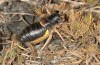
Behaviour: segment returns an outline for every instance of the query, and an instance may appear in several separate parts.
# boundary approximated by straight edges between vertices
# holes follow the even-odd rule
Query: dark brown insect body
[[[26,27],[22,32],[23,33],[21,33],[19,38],[20,42],[26,42],[35,41],[35,40],[39,41],[40,40],[36,40],[40,38],[40,39],[45,38],[42,36],[46,36],[47,33],[48,35],[48,28],[49,28],[58,23],[60,19],[60,15],[56,13],[54,14],[53,14],[44,19],[43,19],[39,22],[37,22],[33,24],[31,24],[31,25]]]

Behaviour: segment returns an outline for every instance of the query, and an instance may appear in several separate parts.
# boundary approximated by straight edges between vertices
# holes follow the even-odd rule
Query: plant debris
[[[98,0],[40,0],[0,0],[0,65],[100,65],[100,1]],[[54,31],[56,32],[52,33],[51,41],[50,39],[44,47],[44,43],[46,43],[46,40],[45,40],[39,44],[35,45],[29,42],[24,44],[18,41],[17,37],[25,27],[36,22],[40,21],[41,19],[46,17],[56,12],[59,12],[63,19],[61,23],[54,27],[55,28]],[[42,53],[39,55],[40,51]],[[52,28],[49,30],[52,31]]]

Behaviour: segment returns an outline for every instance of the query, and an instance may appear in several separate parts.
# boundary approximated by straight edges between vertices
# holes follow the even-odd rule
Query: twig
[[[0,12],[3,14],[16,14],[25,15],[29,15],[34,16],[34,14],[27,13],[21,12],[10,12],[12,13],[6,12]]]
[[[82,5],[86,5],[86,3],[74,1],[68,0],[62,0],[60,1],[68,2],[74,5],[78,6]]]
[[[26,50],[24,51],[28,51],[28,50],[24,48],[17,44],[15,45],[21,49]]]
[[[85,10],[86,12],[91,11],[89,12],[94,12],[100,14],[100,6],[95,6],[97,7],[93,7]]]
[[[64,39],[58,31],[59,30],[55,30],[55,31],[59,36],[64,43],[65,40]]]
[[[34,59],[37,54],[31,43],[29,43],[28,46],[30,47],[30,51],[31,51],[33,58],[34,56]]]

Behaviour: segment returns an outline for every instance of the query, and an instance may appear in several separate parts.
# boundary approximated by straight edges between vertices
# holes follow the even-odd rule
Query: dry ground
[[[68,0],[32,0],[0,0],[0,65],[100,65],[100,0],[72,0],[74,1]],[[38,21],[42,18],[44,18],[55,12],[59,10],[59,14],[63,16],[63,20],[61,24],[57,25],[56,30],[57,31],[53,33],[53,35],[52,39],[46,47],[42,50],[41,55],[39,55],[39,52],[46,41],[46,40],[37,45],[34,45],[30,44],[30,42],[23,44],[16,39],[16,36],[21,33],[21,32],[26,26]]]

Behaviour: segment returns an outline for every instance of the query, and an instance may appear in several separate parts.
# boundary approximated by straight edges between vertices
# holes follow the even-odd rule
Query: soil
[[[84,2],[85,5],[77,6],[72,2],[76,2],[76,0],[71,2],[63,2],[59,0],[52,0],[51,2],[48,0],[40,0],[42,1],[37,0],[31,1],[33,0],[2,0],[0,4],[0,65],[100,65],[100,12],[100,5],[99,1],[95,1],[95,4],[87,3],[89,2]],[[44,40],[43,41],[36,45],[32,44],[31,42],[23,43],[19,42],[17,38],[16,37],[21,33],[23,29],[33,23],[38,22],[43,18],[45,18],[51,14],[58,11],[59,11],[63,18],[62,23],[57,25],[56,30],[60,33],[54,32],[52,38],[47,46],[43,49],[41,53],[40,52],[41,49],[44,45],[47,40],[48,39]],[[97,6],[99,7],[97,8],[92,11],[92,8],[94,8]],[[51,31],[54,29],[52,28],[49,30]],[[91,9],[91,11],[88,11],[88,9]],[[84,3],[81,1],[80,1],[80,2]]]

